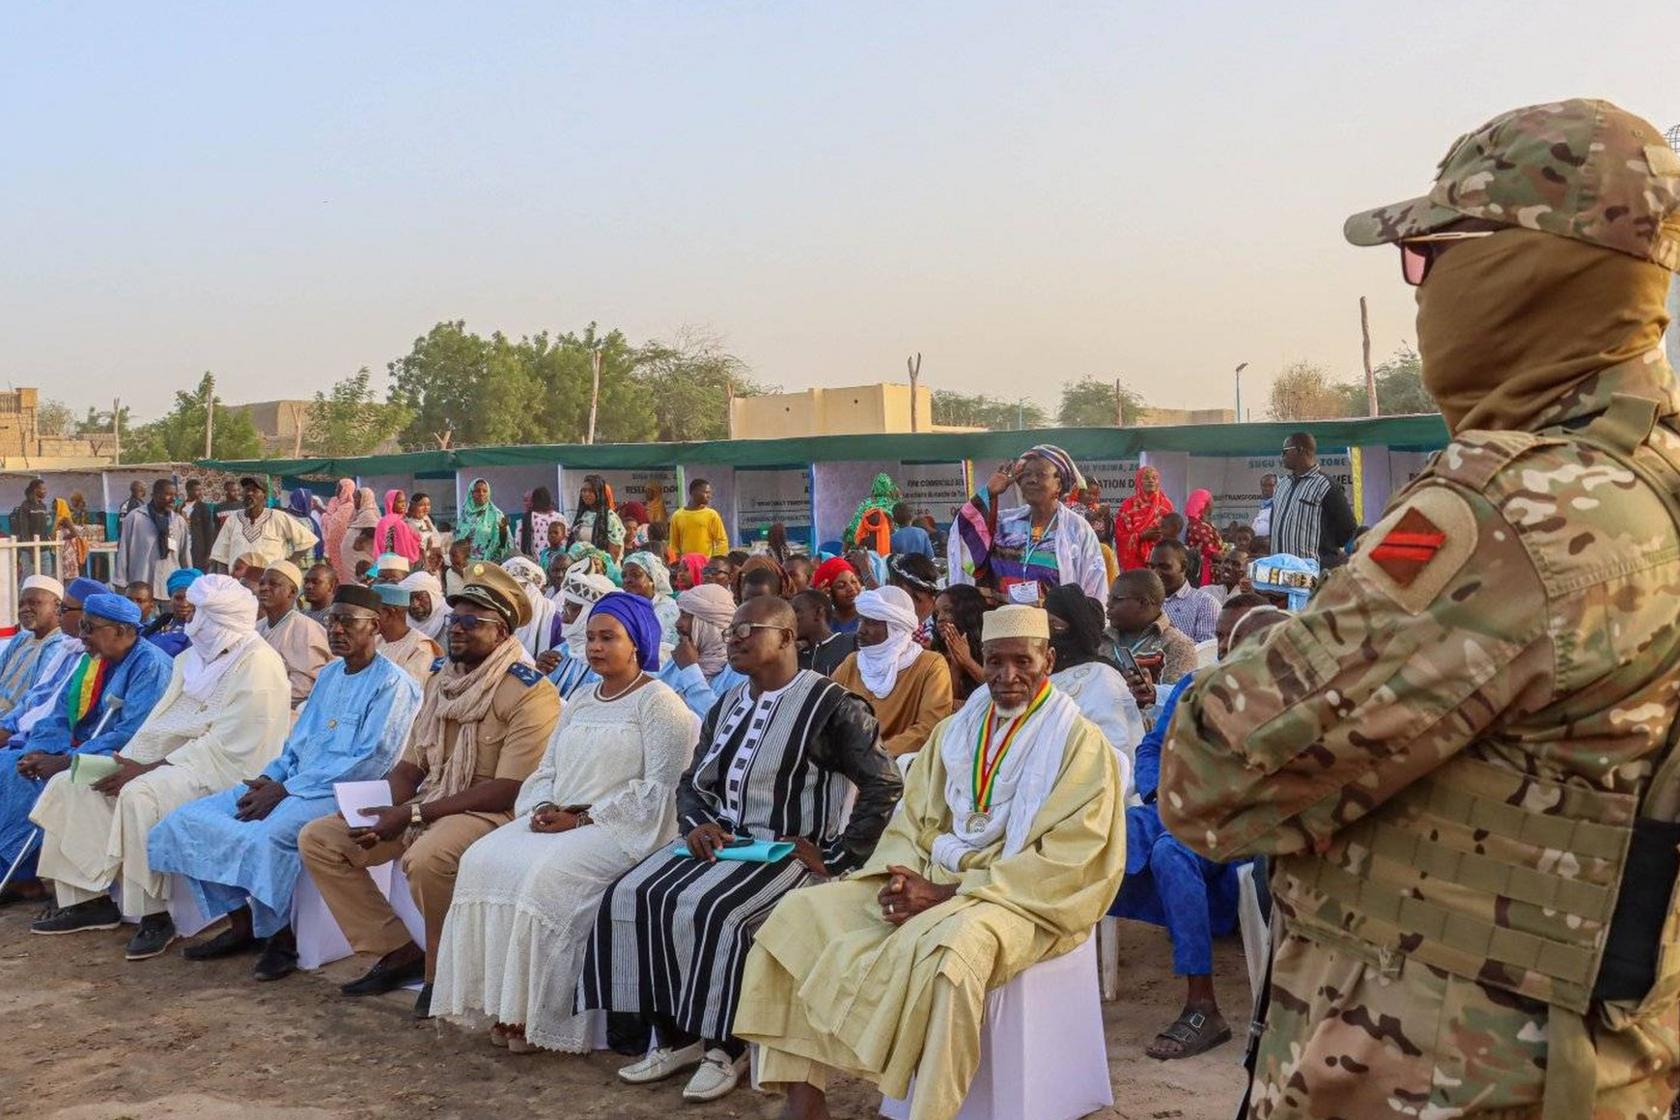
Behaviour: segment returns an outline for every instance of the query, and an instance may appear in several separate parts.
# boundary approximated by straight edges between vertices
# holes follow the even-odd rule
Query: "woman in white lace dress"
[[[676,835],[674,788],[692,757],[700,722],[673,690],[649,675],[658,665],[660,626],[647,599],[617,591],[596,602],[587,625],[587,660],[602,682],[574,694],[566,706],[539,767],[522,785],[514,819],[474,844],[461,859],[454,898],[441,936],[432,1012],[467,1020],[493,1019],[492,1041],[518,1052],[541,1048],[580,1053],[590,1049],[590,1020],[572,1010],[587,941],[604,891],[612,881]]]

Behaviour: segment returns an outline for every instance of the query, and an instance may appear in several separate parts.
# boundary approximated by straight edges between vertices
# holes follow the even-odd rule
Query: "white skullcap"
[[[34,589],[45,590],[62,601],[65,591],[63,584],[57,579],[46,575],[36,574],[28,577],[22,583],[20,591],[26,591]]]
[[[549,581],[540,566],[525,556],[516,556],[502,562],[502,567],[520,583],[539,591],[547,587]]]
[[[266,571],[277,572],[285,576],[293,585],[294,589],[301,589],[303,578],[302,573],[297,565],[286,559],[280,559],[269,564]]]
[[[982,631],[982,642],[1011,638],[1033,638],[1049,640],[1048,614],[1042,608],[1024,605],[1007,605],[983,614]]]

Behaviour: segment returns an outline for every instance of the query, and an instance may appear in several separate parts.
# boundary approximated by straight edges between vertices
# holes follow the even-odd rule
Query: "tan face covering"
[[[1536,420],[1574,385],[1595,372],[1638,356],[1658,345],[1668,319],[1664,305],[1671,274],[1654,263],[1550,234],[1513,227],[1487,238],[1458,242],[1438,258],[1417,293],[1419,345],[1423,379],[1453,433],[1467,429],[1527,430],[1540,426]]]

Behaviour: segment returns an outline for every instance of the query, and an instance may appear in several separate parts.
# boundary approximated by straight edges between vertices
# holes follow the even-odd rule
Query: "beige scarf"
[[[488,713],[494,693],[511,666],[525,659],[523,647],[510,636],[471,671],[452,661],[432,678],[437,687],[428,687],[411,733],[423,744],[427,775],[417,794],[421,804],[458,794],[470,786],[476,773],[478,757],[477,740],[480,724]],[[446,753],[445,725],[450,721],[458,725],[453,750]]]

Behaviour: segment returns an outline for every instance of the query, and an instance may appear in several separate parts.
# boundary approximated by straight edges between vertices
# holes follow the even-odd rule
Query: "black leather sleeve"
[[[818,762],[850,779],[858,791],[845,829],[822,854],[831,873],[838,875],[861,866],[869,858],[902,794],[902,779],[896,765],[881,743],[878,723],[868,704],[858,697],[837,689],[842,695],[829,716],[820,736]]]

